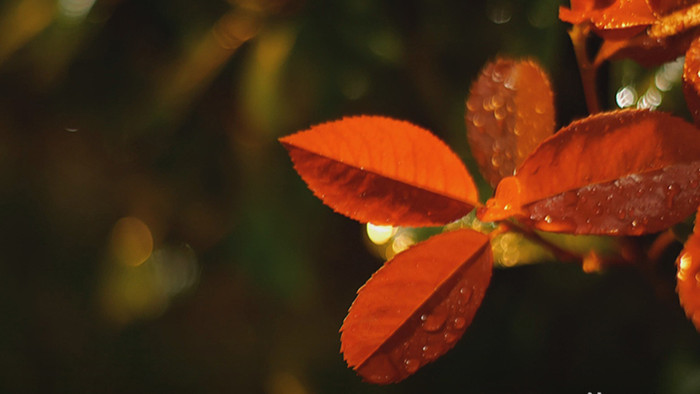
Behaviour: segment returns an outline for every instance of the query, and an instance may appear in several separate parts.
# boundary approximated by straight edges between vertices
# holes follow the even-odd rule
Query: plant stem
[[[586,43],[590,30],[590,23],[575,24],[569,31],[569,35],[571,39],[579,68],[582,83],[587,106],[589,113],[594,114],[601,111],[596,88],[596,76],[597,68],[590,60],[588,56]]]
[[[559,261],[566,262],[581,261],[581,256],[568,251],[545,239],[538,234],[531,228],[523,226],[518,223],[510,221],[501,222],[501,226],[505,226],[509,230],[520,233],[527,238],[539,244],[550,251]],[[501,232],[505,232],[502,228]]]

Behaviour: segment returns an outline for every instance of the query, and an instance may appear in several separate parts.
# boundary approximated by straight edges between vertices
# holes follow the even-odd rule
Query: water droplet
[[[485,123],[484,115],[480,112],[476,112],[473,117],[472,120],[473,125],[477,127],[482,127]]]
[[[453,327],[458,330],[460,330],[464,328],[466,324],[466,320],[464,317],[458,316],[460,317],[456,317],[453,321]]]
[[[522,135],[522,127],[520,127],[517,123],[513,126],[512,131],[516,136],[518,136]]]
[[[602,204],[599,202],[597,202],[596,205],[594,212],[595,215],[599,215],[603,213]]]
[[[458,338],[459,337],[455,334],[449,331],[448,331],[444,333],[444,339],[447,344],[451,344],[455,342]]]
[[[429,361],[432,360],[436,359],[440,354],[440,347],[436,345],[426,345],[422,347],[423,354],[423,358]]]
[[[632,227],[637,227],[639,223],[638,222],[636,219],[631,222]]]
[[[665,202],[667,208],[670,209],[673,207],[673,202],[675,197],[680,193],[680,189],[678,185],[674,183],[668,186],[666,195]]]
[[[512,73],[506,80],[504,83],[504,87],[505,87],[510,90],[515,90],[516,80],[515,76]]]
[[[484,110],[488,111],[492,111],[494,108],[492,105],[492,101],[490,98],[486,97],[483,100],[482,106]]]
[[[504,97],[503,96],[499,94],[495,94],[491,99],[491,103],[494,108],[498,108],[502,107],[505,103]]]
[[[422,323],[421,326],[425,331],[432,332],[440,330],[444,324],[447,318],[447,312],[446,308],[442,307],[436,309],[433,313],[429,314],[425,314],[421,315],[420,319]]]
[[[496,168],[500,167],[501,162],[500,157],[496,154],[494,154],[491,159],[491,162],[492,166]]]
[[[508,113],[506,109],[504,107],[500,107],[495,109],[494,110],[494,116],[496,120],[504,120]]]
[[[467,102],[466,104],[469,111],[476,111],[479,107],[477,103],[478,103],[479,96],[477,95],[473,95]]]
[[[404,367],[406,371],[410,374],[415,373],[420,367],[420,361],[415,359],[405,359],[404,362]]]
[[[552,223],[553,220],[550,215],[546,215],[548,216],[545,216],[544,221],[549,224]]]
[[[497,69],[494,69],[492,75],[492,80],[495,82],[499,83],[503,81],[503,75],[501,71]]]
[[[374,374],[376,375],[371,375],[368,380],[373,383],[380,384],[385,384],[391,381],[391,377],[392,376],[388,375]]]
[[[472,296],[473,291],[470,289],[466,287],[462,287],[459,291],[459,292],[461,296],[458,300],[458,304],[465,304],[469,302]]]
[[[543,104],[537,104],[535,107],[535,112],[538,114],[543,114],[545,111]]]

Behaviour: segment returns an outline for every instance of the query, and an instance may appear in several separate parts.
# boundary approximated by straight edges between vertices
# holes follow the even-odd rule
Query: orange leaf
[[[697,330],[700,331],[700,220],[700,211],[696,217],[694,231],[685,243],[683,250],[676,261],[677,269],[677,285],[676,290],[678,293],[680,302],[687,315],[692,321]]]
[[[518,61],[507,59],[498,59],[484,67],[480,77],[473,83],[466,105],[466,117],[467,135],[471,150],[484,177],[494,186],[504,177],[512,175],[514,170],[541,141],[552,134],[554,130],[554,114],[553,93],[546,75],[535,62],[530,60]]]
[[[656,18],[646,0],[617,0],[612,2],[607,1],[587,2],[572,2],[572,8],[560,7],[559,16],[561,20],[575,24],[581,23],[589,20],[593,23],[596,32],[604,38],[617,40],[630,38],[642,32],[647,27],[655,22]]]
[[[426,130],[406,122],[378,116],[359,116],[326,123],[280,139],[288,151],[297,171],[317,197],[336,211],[358,221],[401,226],[424,226],[443,225],[459,218],[470,212],[478,200],[476,188],[469,174],[461,161],[443,142]]]
[[[647,0],[647,2],[654,13],[658,16],[663,16],[673,12],[687,7],[697,3],[697,0]]]
[[[675,11],[667,15],[661,16],[648,31],[648,35],[653,38],[662,38],[678,34],[697,26],[700,25],[700,4],[695,4],[686,8]]]
[[[684,65],[683,78],[683,87],[686,103],[692,115],[696,125],[700,125],[700,75],[698,74],[700,71],[700,37],[697,37],[692,43],[686,54]]]
[[[470,324],[481,302],[490,280],[493,260],[488,236],[469,229],[463,229],[437,235],[397,255],[374,274],[360,290],[341,328],[341,350],[348,365],[352,367],[367,381],[383,384],[400,381],[451,349]]]
[[[517,170],[514,177],[505,178],[498,186],[495,197],[487,202],[487,208],[478,214],[482,220],[499,220],[512,216],[518,217],[542,230],[583,234],[635,235],[663,230],[689,216],[700,203],[700,130],[682,120],[664,113],[638,110],[624,110],[595,115],[573,123],[543,142]]]
[[[599,65],[608,60],[612,60],[628,58],[632,59],[645,67],[653,67],[675,59],[683,54],[688,48],[690,44],[700,31],[700,28],[696,27],[671,36],[654,38],[645,34],[641,34],[627,40],[605,40],[600,48],[595,60],[595,64]]]

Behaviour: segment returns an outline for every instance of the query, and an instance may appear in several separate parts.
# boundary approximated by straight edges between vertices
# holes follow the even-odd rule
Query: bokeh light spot
[[[117,221],[112,230],[110,242],[110,251],[113,258],[120,264],[131,266],[138,266],[145,262],[150,256],[153,250],[153,238],[150,230],[146,224],[138,218],[132,217],[125,217]]]
[[[391,226],[387,226],[375,225],[371,223],[367,223],[366,231],[369,238],[372,242],[378,245],[384,244],[390,240],[392,236],[396,233],[396,229]]]

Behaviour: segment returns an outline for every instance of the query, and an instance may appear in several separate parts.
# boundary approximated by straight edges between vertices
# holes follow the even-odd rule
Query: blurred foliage
[[[403,384],[377,388],[361,383],[340,357],[338,329],[356,291],[381,262],[365,244],[362,226],[333,213],[317,202],[297,177],[276,138],[326,120],[359,113],[381,114],[409,120],[433,131],[452,146],[476,173],[464,136],[464,97],[483,64],[497,55],[536,57],[552,75],[560,125],[586,114],[575,62],[555,0],[487,0],[483,2],[270,0],[149,1],[109,0],[6,0],[0,3],[0,302],[0,392],[217,392],[295,394],[299,393],[424,392],[536,393],[545,392],[633,392],[695,393],[700,388],[700,338],[683,316],[671,288],[654,295],[651,282],[637,270],[616,267],[603,275],[586,275],[577,265],[539,264],[498,271],[474,324],[452,352]],[[660,276],[672,284],[672,257]]]

